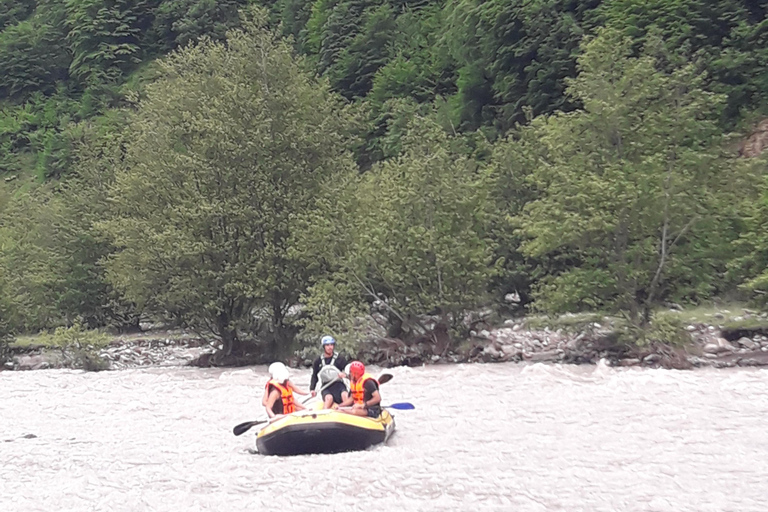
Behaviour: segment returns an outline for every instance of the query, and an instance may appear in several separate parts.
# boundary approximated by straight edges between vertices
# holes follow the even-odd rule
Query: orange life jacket
[[[294,402],[293,393],[290,389],[284,386],[275,380],[271,378],[266,385],[267,392],[269,395],[269,387],[273,386],[279,391],[280,391],[283,408],[283,414],[289,414],[295,411],[295,406]]]
[[[356,404],[364,404],[364,394],[365,392],[364,385],[367,380],[374,380],[378,387],[378,381],[374,378],[368,373],[365,373],[360,379],[355,382],[350,382],[350,392]]]

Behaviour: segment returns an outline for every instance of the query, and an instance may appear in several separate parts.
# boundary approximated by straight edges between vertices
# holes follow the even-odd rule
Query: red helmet
[[[358,361],[354,361],[350,363],[350,368],[349,370],[350,376],[357,378],[361,377],[365,372],[365,366],[362,362]]]

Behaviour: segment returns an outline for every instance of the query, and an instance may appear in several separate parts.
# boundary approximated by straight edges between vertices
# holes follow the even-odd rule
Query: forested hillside
[[[587,310],[624,313],[637,336],[650,332],[655,308],[670,302],[697,303],[719,297],[737,297],[763,304],[768,293],[768,195],[764,158],[741,158],[738,144],[768,112],[768,2],[741,0],[274,0],[0,0],[0,337],[72,325],[131,328],[142,318],[170,321],[213,334],[222,340],[222,356],[236,355],[255,345],[270,355],[290,349],[294,341],[327,331],[353,341],[357,316],[373,313],[395,339],[431,335],[438,344],[466,336],[465,314],[482,306],[502,307],[505,294],[517,293],[526,309],[552,313]]]

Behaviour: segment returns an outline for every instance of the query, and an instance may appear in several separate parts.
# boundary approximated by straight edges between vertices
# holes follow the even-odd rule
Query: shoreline
[[[472,336],[451,349],[438,352],[434,344],[424,341],[407,344],[398,339],[370,336],[360,344],[356,357],[370,364],[383,367],[465,363],[536,362],[555,364],[595,364],[604,359],[610,366],[685,369],[705,367],[723,368],[768,366],[768,321],[747,325],[727,326],[701,322],[686,324],[685,329],[691,341],[681,345],[654,343],[644,346],[628,346],[617,343],[615,331],[610,323],[589,322],[576,328],[548,327],[532,328],[525,325],[531,319],[506,319],[502,325],[472,331]],[[210,368],[213,351],[211,343],[185,331],[160,329],[135,334],[115,336],[108,346],[99,351],[99,356],[109,363],[108,371],[136,368],[193,366]],[[31,344],[21,347],[13,347],[10,361],[2,369],[12,371],[21,371],[71,367],[60,350]],[[292,367],[309,367],[312,360],[295,354],[287,362]],[[235,364],[221,364],[222,368],[261,364],[258,357]]]

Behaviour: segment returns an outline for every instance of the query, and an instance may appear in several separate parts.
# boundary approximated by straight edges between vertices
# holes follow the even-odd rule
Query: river
[[[257,511],[589,511],[768,511],[768,371],[751,369],[678,371],[594,366],[475,364],[390,369],[395,377],[381,388],[385,403],[410,401],[417,409],[396,412],[397,430],[387,444],[363,452],[279,458],[253,454],[254,434],[232,435],[234,424],[262,418],[260,399],[266,368],[227,369],[159,368],[90,373],[67,370],[0,373],[0,509],[4,511]],[[296,371],[293,380],[306,387],[308,371]]]

